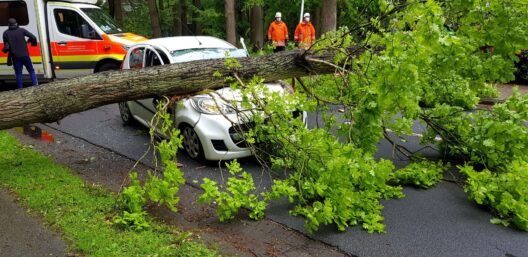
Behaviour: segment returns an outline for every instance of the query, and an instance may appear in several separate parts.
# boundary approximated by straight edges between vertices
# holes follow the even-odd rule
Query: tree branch
[[[32,123],[43,122],[55,122],[69,115],[112,103],[166,95],[183,95],[195,93],[207,89],[213,89],[225,86],[224,77],[231,76],[235,71],[242,80],[248,80],[256,76],[264,78],[268,81],[306,76],[314,73],[321,74],[333,73],[335,68],[326,64],[334,60],[335,50],[320,51],[315,54],[309,51],[296,50],[264,56],[238,59],[241,66],[235,70],[226,67],[224,59],[205,60],[152,67],[136,70],[129,70],[105,72],[72,79],[54,82],[40,86],[0,93],[0,129],[5,129]],[[351,51],[359,55],[365,50],[353,47]],[[323,61],[319,63],[307,59],[317,59]],[[221,76],[212,76],[218,72]]]

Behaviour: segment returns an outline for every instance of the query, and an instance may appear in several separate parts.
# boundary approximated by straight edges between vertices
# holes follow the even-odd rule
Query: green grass
[[[21,201],[34,213],[39,213],[50,226],[62,233],[62,237],[69,245],[72,251],[91,256],[215,256],[219,255],[202,244],[192,242],[185,232],[178,231],[174,228],[152,221],[150,229],[142,232],[128,231],[115,226],[111,221],[116,212],[114,208],[116,195],[100,187],[89,185],[66,168],[55,163],[49,158],[21,144],[13,137],[6,132],[0,130],[0,184],[14,192],[19,196]]]

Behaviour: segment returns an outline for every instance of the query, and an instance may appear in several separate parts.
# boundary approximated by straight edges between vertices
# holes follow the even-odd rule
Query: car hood
[[[131,33],[126,33],[112,34],[108,35],[108,36],[112,42],[115,42],[126,46],[130,46],[136,43],[141,42],[147,40],[147,39],[141,36]]]
[[[233,89],[229,87],[219,89],[215,92],[219,95],[214,97],[220,99],[227,101],[242,101],[243,97],[243,92],[239,89]],[[264,83],[264,84],[270,91],[271,92],[284,92],[286,91],[283,86],[279,83]],[[202,94],[196,96],[200,97],[210,97],[215,94]],[[263,94],[261,94],[261,97],[263,97]]]

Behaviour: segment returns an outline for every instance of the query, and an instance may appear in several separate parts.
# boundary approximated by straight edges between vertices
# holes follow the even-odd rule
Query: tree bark
[[[118,25],[122,26],[124,23],[124,17],[123,13],[122,0],[113,0],[113,6],[114,18]]]
[[[254,49],[261,50],[264,44],[264,26],[263,7],[258,5],[251,8],[251,43],[253,44],[254,48]]]
[[[163,25],[164,23],[164,19],[167,7],[167,3],[166,0],[157,0],[158,14],[160,25],[161,36],[165,37],[168,36],[167,32]]]
[[[234,45],[236,45],[237,40],[236,39],[236,29],[235,8],[235,0],[225,0],[224,3],[225,7],[226,29],[226,40],[230,43]]]
[[[312,19],[313,19],[313,22],[312,22],[316,31],[316,38],[320,38],[321,37],[321,33],[322,15],[322,9],[321,7],[317,7],[314,12]]]
[[[182,34],[182,25],[180,17],[182,10],[181,1],[179,1],[173,5],[173,12],[172,10],[173,18],[173,35],[176,36],[181,36]]]
[[[195,93],[207,89],[222,87],[225,83],[224,78],[235,73],[244,80],[248,80],[257,75],[269,81],[305,76],[311,74],[326,74],[335,72],[335,68],[322,62],[332,62],[336,53],[332,50],[323,51],[315,54],[301,50],[295,50],[270,55],[238,59],[241,67],[234,71],[225,67],[224,59],[205,60],[146,68],[134,70],[111,71],[65,80],[58,81],[34,87],[0,93],[0,130],[33,123],[58,121],[68,115],[112,103],[146,98],[163,95],[185,95]],[[356,56],[364,52],[359,47],[350,51]],[[212,76],[218,71],[222,76]]]
[[[157,38],[162,36],[160,21],[160,18],[156,0],[148,0],[148,5],[150,18],[151,22],[151,26],[153,33],[153,38]]]
[[[114,0],[108,0],[108,4],[109,12],[110,17],[116,18],[115,17],[115,9],[114,11],[115,5]]]
[[[325,34],[327,32],[336,30],[337,22],[337,0],[325,0],[323,1],[322,12],[321,35]]]
[[[193,0],[193,4],[195,8],[195,10],[193,10],[193,20],[194,34],[197,35],[201,35],[202,33],[202,29],[201,24],[198,20],[198,11],[196,11],[201,9],[201,0]]]
[[[179,15],[180,19],[182,28],[182,35],[189,35],[191,34],[191,30],[189,29],[187,15],[187,10],[188,10],[187,6],[187,2],[184,0],[180,0],[181,9],[180,17]]]

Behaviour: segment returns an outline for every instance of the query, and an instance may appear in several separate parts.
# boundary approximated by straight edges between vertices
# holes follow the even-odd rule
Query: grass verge
[[[33,150],[29,147],[21,145],[15,138],[4,131],[0,131],[0,184],[17,194],[22,202],[34,213],[39,213],[50,226],[61,232],[64,240],[68,242],[71,250],[85,255],[98,256],[218,256],[216,252],[208,249],[205,245],[191,241],[186,233],[153,221],[149,230],[139,232],[123,230],[112,224],[111,219],[114,215],[115,194],[97,186],[89,185],[66,168],[55,163],[49,158]]]

